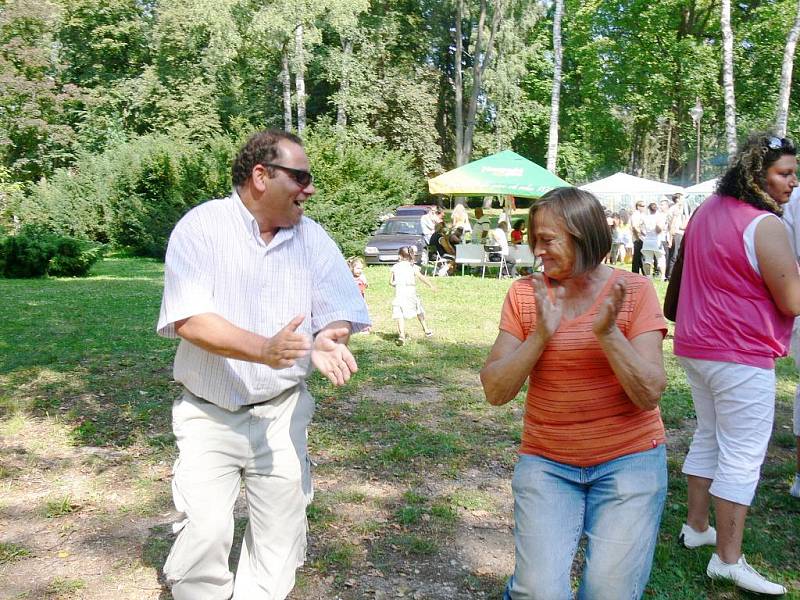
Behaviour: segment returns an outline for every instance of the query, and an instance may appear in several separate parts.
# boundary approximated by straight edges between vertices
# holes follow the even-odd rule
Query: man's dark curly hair
[[[792,142],[771,132],[753,132],[741,146],[732,164],[717,184],[717,194],[731,196],[760,209],[782,216],[783,209],[766,191],[766,176],[768,168],[785,155],[796,156],[796,148]]]
[[[252,135],[238,153],[232,164],[232,180],[233,186],[238,188],[250,177],[254,167],[259,164],[263,165],[275,161],[279,153],[278,144],[282,139],[302,146],[302,140],[295,135],[281,130],[271,129],[259,132]],[[274,177],[274,168],[267,167],[270,177]]]

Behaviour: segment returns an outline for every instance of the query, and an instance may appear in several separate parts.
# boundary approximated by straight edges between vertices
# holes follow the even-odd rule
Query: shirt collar
[[[232,193],[231,198],[242,220],[243,224],[251,236],[258,245],[266,247],[269,249],[281,244],[285,241],[292,238],[294,234],[295,227],[285,228],[280,228],[268,245],[261,237],[259,225],[253,214],[246,207],[235,189]]]
[[[242,220],[243,224],[251,236],[257,241],[262,241],[260,237],[260,230],[257,221],[250,211],[246,207],[235,189],[232,193],[231,198]]]

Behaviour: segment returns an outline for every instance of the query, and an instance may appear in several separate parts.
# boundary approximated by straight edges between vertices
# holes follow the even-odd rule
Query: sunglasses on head
[[[311,173],[304,170],[296,169],[273,163],[263,163],[263,166],[281,169],[287,173],[297,184],[304,188],[311,184],[313,177]]]
[[[776,136],[771,136],[767,138],[767,146],[770,150],[789,149],[793,149],[795,148],[794,144],[792,140],[788,138],[783,138]]]

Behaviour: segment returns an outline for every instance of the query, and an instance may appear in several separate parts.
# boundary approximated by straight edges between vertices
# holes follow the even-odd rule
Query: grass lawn
[[[409,343],[396,347],[388,267],[369,267],[367,299],[374,322],[372,334],[354,336],[352,345],[361,370],[350,384],[337,390],[315,375],[310,382],[318,408],[309,436],[315,467],[315,500],[309,508],[310,548],[291,598],[500,598],[504,582],[513,567],[513,521],[510,482],[521,431],[523,394],[504,407],[491,407],[484,401],[477,374],[497,331],[499,310],[510,281],[467,276],[435,279],[436,291],[418,286],[435,336],[427,340],[417,322],[408,322]],[[179,391],[170,374],[175,342],[154,336],[160,301],[163,265],[149,260],[112,257],[97,265],[88,279],[0,280],[0,527],[0,598],[171,598],[159,575],[171,542],[170,466],[176,455],[170,427],[170,404]],[[743,549],[752,565],[791,588],[787,598],[800,598],[800,502],[787,494],[794,468],[791,406],[798,375],[791,360],[779,360],[776,425],[759,490],[748,520]],[[693,407],[685,378],[671,353],[671,337],[664,342],[669,385],[661,403],[668,430],[670,486],[647,599],[750,598],[729,585],[713,583],[703,574],[712,549],[684,550],[676,540],[685,513],[686,487],[679,470],[692,433]],[[238,553],[246,509],[237,504],[234,558]]]

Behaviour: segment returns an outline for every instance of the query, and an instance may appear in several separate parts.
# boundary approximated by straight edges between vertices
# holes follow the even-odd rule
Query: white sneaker
[[[781,595],[786,593],[786,588],[778,584],[769,581],[761,575],[746,562],[743,554],[735,564],[726,564],[714,552],[707,566],[707,575],[713,579],[723,579],[731,581],[737,586],[743,589],[757,593],[773,595]]]
[[[716,531],[714,527],[710,526],[704,531],[702,532],[695,531],[692,527],[687,524],[683,524],[679,536],[679,540],[686,548],[694,548],[706,545],[716,546]]]
[[[790,493],[793,497],[800,498],[800,473],[796,473],[793,485],[790,490]]]

